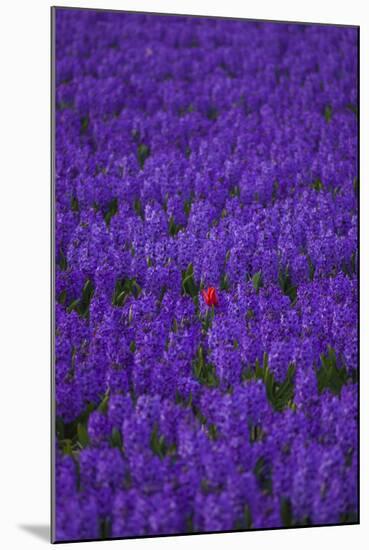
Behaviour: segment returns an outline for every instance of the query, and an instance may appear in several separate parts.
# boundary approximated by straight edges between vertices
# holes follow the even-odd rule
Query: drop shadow
[[[45,524],[41,525],[38,524],[34,525],[19,525],[18,527],[24,531],[25,531],[46,542],[50,542],[50,526]]]

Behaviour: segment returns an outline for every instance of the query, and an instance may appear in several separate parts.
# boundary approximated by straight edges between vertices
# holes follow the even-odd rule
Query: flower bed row
[[[56,463],[56,539],[67,540],[342,523],[357,521],[357,134],[356,29],[72,10],[59,8],[56,17]]]

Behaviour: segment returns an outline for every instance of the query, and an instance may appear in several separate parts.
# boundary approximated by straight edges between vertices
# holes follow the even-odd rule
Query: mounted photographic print
[[[358,523],[358,115],[358,27],[304,23],[292,23],[65,8],[52,8],[53,97],[52,101],[53,229],[52,521],[54,542],[351,524]]]

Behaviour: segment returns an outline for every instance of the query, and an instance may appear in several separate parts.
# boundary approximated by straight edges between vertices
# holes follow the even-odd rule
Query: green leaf
[[[180,405],[187,408],[191,408],[192,407],[192,403],[193,397],[191,391],[188,396],[189,397],[186,397],[180,394],[177,389],[177,391],[175,396],[175,400],[176,404]]]
[[[86,134],[89,126],[89,117],[90,116],[86,115],[80,118],[80,130],[81,134]]]
[[[236,185],[231,189],[230,194],[230,196],[233,197],[240,197],[240,189],[238,185]]]
[[[208,426],[208,433],[211,440],[217,440],[218,438],[218,429],[216,425],[215,424],[211,424],[209,425]]]
[[[110,202],[107,207],[107,210],[104,216],[105,221],[108,226],[109,226],[112,218],[118,211],[118,200],[119,199],[115,198],[110,201]]]
[[[62,271],[66,271],[68,267],[66,257],[62,249],[60,247],[59,253],[59,257],[57,263],[57,264]]]
[[[150,445],[153,452],[162,459],[166,456],[175,454],[176,450],[176,446],[174,444],[170,445],[167,444],[163,435],[159,435],[158,426],[155,422],[152,432],[150,441]]]
[[[252,280],[253,286],[257,293],[259,293],[260,288],[264,287],[263,286],[262,273],[263,272],[259,271],[252,276]]]
[[[184,206],[183,204],[184,211],[187,216],[189,216],[191,209],[192,204],[194,199],[194,196],[192,192],[190,198],[184,201]]]
[[[94,289],[91,281],[88,279],[85,284],[83,289],[81,303],[80,301],[79,308],[79,312],[81,316],[86,317],[88,316],[90,303],[94,293]]]
[[[250,442],[254,443],[263,439],[264,435],[264,433],[261,426],[252,424],[249,426],[249,430]]]
[[[339,366],[335,350],[329,345],[325,354],[321,354],[320,358],[321,364],[316,373],[318,382],[318,389],[320,393],[326,389],[337,395],[341,394],[342,387],[351,379],[344,364]]]
[[[254,318],[255,317],[255,313],[253,309],[248,309],[245,316],[246,318],[246,320],[250,320]]]
[[[62,449],[67,445],[67,448],[69,448],[69,443],[65,443],[69,440],[71,450],[78,442],[78,426],[79,424],[87,426],[89,416],[97,407],[97,405],[93,403],[89,403],[86,407],[84,411],[73,421],[69,423],[66,423],[59,417],[56,418],[56,435],[59,443]]]
[[[275,403],[275,385],[274,378],[271,372],[267,369],[265,372],[264,382],[265,384],[267,396],[270,402],[274,405]]]
[[[113,305],[118,306],[118,307],[123,305],[124,304],[124,300],[128,295],[125,290],[122,290],[113,300]]]
[[[171,216],[169,222],[169,234],[174,237],[183,227],[182,225],[176,225],[175,221],[173,216]]]
[[[212,308],[207,308],[207,309],[203,318],[202,319],[202,328],[204,332],[207,332],[212,325],[215,313],[214,306],[210,307]]]
[[[137,152],[137,156],[141,171],[144,167],[145,162],[150,155],[150,149],[146,144],[142,143],[138,145]]]
[[[357,510],[350,510],[340,515],[340,523],[343,524],[357,524],[358,522],[358,514]]]
[[[59,295],[57,298],[58,303],[62,304],[63,305],[65,304],[67,296],[67,292],[65,288]]]
[[[293,525],[293,521],[292,506],[291,502],[288,498],[282,497],[280,503],[280,513],[284,528],[285,527],[290,527]]]
[[[144,212],[141,201],[138,197],[134,202],[134,208],[137,215],[144,219]]]
[[[87,447],[89,443],[89,438],[87,430],[86,425],[81,423],[78,423],[77,428],[77,433],[78,441],[82,447],[83,448]]]
[[[193,298],[197,296],[199,291],[198,285],[196,283],[194,277],[193,266],[191,262],[187,268],[188,269],[182,272],[182,293],[189,296],[193,297]]]
[[[191,514],[187,516],[186,521],[186,533],[193,533],[194,531],[193,517],[192,512]]]
[[[192,403],[191,406],[194,416],[197,418],[201,425],[206,425],[207,421],[206,417],[205,417],[201,411],[196,405]]]
[[[78,312],[79,312],[79,309],[80,299],[76,299],[68,306],[67,311],[69,313],[74,310]]]
[[[356,259],[357,253],[355,250],[351,255],[349,261],[342,262],[342,269],[343,273],[344,273],[351,278],[356,274]]]
[[[83,288],[82,298],[83,300],[87,300],[90,299],[93,293],[93,287],[91,282],[89,278],[85,283],[85,284]]]
[[[280,383],[276,382],[273,374],[270,370],[268,364],[268,356],[266,352],[263,353],[263,363],[262,367],[257,359],[256,361],[254,370],[250,369],[243,371],[242,380],[246,381],[251,379],[262,380],[264,384],[268,400],[276,411],[281,412],[287,407],[289,407],[294,410],[293,398],[294,396],[294,384],[295,364],[290,364],[288,368],[285,380]]]
[[[79,205],[78,200],[77,198],[73,196],[71,199],[71,210],[74,212],[79,212]]]
[[[255,378],[258,379],[262,379],[264,382],[264,371],[263,367],[261,367],[258,358],[255,363]]]
[[[257,480],[259,486],[262,491],[266,494],[271,495],[272,493],[272,475],[271,468],[269,464],[264,457],[260,457],[257,461],[255,466],[253,472]]]
[[[142,290],[140,286],[137,282],[135,278],[118,278],[116,281],[115,288],[112,299],[112,304],[115,306],[120,307],[124,305],[129,296],[133,296],[136,300],[138,298]]]
[[[71,456],[73,456],[73,452],[72,441],[71,439],[66,439],[61,442],[61,449],[64,454]]]
[[[150,445],[152,450],[154,454],[158,455],[160,458],[164,458],[165,454],[164,445],[164,440],[163,436],[159,436],[157,424],[155,424],[151,435]]]
[[[313,189],[319,192],[320,190],[321,192],[324,188],[324,186],[321,180],[318,178],[313,182],[311,186],[312,188]]]
[[[89,308],[90,304],[94,291],[94,289],[91,281],[88,279],[85,283],[82,292],[82,297],[74,300],[67,308],[67,312],[75,311],[82,317],[88,318],[89,312]]]
[[[123,449],[123,445],[121,433],[115,426],[112,431],[111,438],[111,446],[117,448],[121,450]]]
[[[99,412],[106,413],[108,409],[109,400],[110,394],[109,396],[109,391],[107,391],[102,400],[98,406],[97,409]]]
[[[250,508],[246,503],[243,508],[243,513],[241,519],[237,519],[235,526],[235,530],[242,530],[240,531],[248,530],[252,528],[252,516]]]
[[[221,277],[220,284],[220,290],[224,291],[228,291],[230,287],[229,279],[227,274],[223,274]]]
[[[288,266],[286,267],[280,267],[278,275],[278,281],[282,292],[290,298],[292,305],[294,305],[296,301],[297,297],[297,287],[292,284],[291,276],[290,275]]]
[[[327,123],[329,123],[332,117],[333,110],[331,105],[326,105],[324,111],[324,116]]]
[[[197,351],[196,357],[193,363],[193,368],[195,377],[199,380],[200,383],[205,385],[209,387],[217,387],[219,384],[219,380],[216,375],[216,371],[214,365],[208,362],[207,363],[205,351],[201,345],[200,345]]]
[[[111,521],[106,517],[100,520],[100,539],[102,540],[106,540],[111,539]]]
[[[244,507],[244,520],[245,528],[247,529],[251,529],[252,527],[252,517],[250,507],[246,504]]]

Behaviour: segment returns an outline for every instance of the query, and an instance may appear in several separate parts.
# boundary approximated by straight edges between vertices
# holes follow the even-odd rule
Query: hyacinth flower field
[[[358,262],[357,251],[358,195],[357,28],[307,24],[291,24],[56,8],[55,19],[55,477],[54,540],[63,541],[354,523],[358,522]]]

